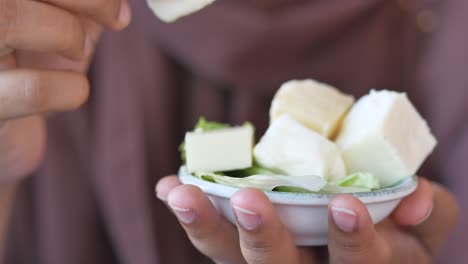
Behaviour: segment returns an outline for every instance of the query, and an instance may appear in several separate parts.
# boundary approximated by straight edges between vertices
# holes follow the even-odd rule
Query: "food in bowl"
[[[179,174],[182,182],[195,184],[208,194],[212,201],[229,198],[225,193],[221,194],[215,191],[216,187],[224,190],[228,187],[230,191],[245,187],[250,187],[262,190],[270,197],[278,197],[271,202],[284,204],[280,198],[288,200],[291,195],[298,199],[303,198],[313,207],[323,207],[333,194],[350,193],[360,198],[367,197],[379,198],[365,200],[367,206],[383,203],[387,205],[379,209],[379,216],[372,219],[379,221],[393,210],[401,199],[416,189],[417,178],[413,176],[436,145],[436,140],[426,122],[411,103],[406,94],[387,90],[372,91],[355,102],[352,96],[344,94],[334,87],[312,80],[294,80],[286,83],[279,89],[272,102],[270,112],[270,125],[258,143],[254,144],[254,126],[249,123],[237,126],[208,121],[201,117],[193,131],[187,133],[181,148],[184,164]],[[216,207],[225,215],[229,217],[219,203]],[[315,212],[326,213],[326,206]],[[308,238],[296,241],[313,241]],[[323,202],[317,204],[315,198]],[[327,241],[322,236],[320,241]],[[303,209],[306,204],[300,203]],[[297,242],[303,245],[308,242]]]
[[[160,18],[163,22],[173,22],[177,20],[182,17],[186,16],[198,11],[214,2],[214,0],[146,0],[149,6],[156,16]]]
[[[315,246],[326,245],[328,241],[328,205],[334,194],[332,193],[327,194],[323,192],[293,192],[265,191],[265,193],[272,203],[279,218],[293,236],[296,244],[300,246]],[[365,192],[360,191],[352,194],[364,203],[370,215],[373,222],[377,223],[386,218],[396,207],[403,197],[407,196],[415,190],[418,182],[416,176],[406,178],[394,186],[389,188],[378,189],[373,191]],[[185,184],[190,184],[198,186],[208,197],[219,213],[228,219],[231,223],[235,224],[236,220],[231,207],[230,200],[233,194],[239,190],[239,188],[215,183],[192,176],[183,165],[179,171],[179,179]]]

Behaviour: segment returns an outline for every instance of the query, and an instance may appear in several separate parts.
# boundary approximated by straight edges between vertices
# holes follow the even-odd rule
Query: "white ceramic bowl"
[[[333,195],[327,194],[293,193],[279,192],[265,192],[274,205],[279,216],[282,222],[294,236],[297,245],[304,246],[315,246],[327,244],[328,230],[328,204]],[[378,223],[389,215],[396,207],[403,198],[411,193],[416,189],[418,182],[418,178],[414,176],[406,179],[397,185],[392,187],[370,192],[356,193],[352,194],[363,202],[368,209],[374,223]],[[195,185],[203,190],[220,213],[235,225],[235,220],[229,199],[239,188],[232,187],[206,181],[200,179],[188,173],[184,166],[179,171],[179,177],[182,183]]]

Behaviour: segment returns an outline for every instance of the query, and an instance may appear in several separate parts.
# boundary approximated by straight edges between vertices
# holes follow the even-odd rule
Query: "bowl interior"
[[[368,192],[351,193],[365,203],[374,203],[402,198],[410,194],[416,189],[418,182],[417,176],[412,176],[406,178],[398,183],[391,187]],[[273,203],[282,204],[305,205],[326,205],[335,194],[303,193],[275,192],[271,191],[266,191],[265,193]],[[203,180],[190,174],[184,166],[182,166],[179,171],[179,177],[182,183],[195,185],[202,189],[206,193],[217,196],[226,198],[230,198],[239,188],[224,185]]]

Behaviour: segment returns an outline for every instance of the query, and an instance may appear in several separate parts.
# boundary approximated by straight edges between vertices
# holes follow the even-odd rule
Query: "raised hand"
[[[49,113],[77,109],[86,99],[89,92],[89,86],[85,73],[103,26],[118,30],[125,28],[130,22],[131,14],[128,0],[45,0],[41,1],[19,0],[0,0],[0,184],[16,182],[35,169],[42,159],[45,142],[45,128],[43,116]]]

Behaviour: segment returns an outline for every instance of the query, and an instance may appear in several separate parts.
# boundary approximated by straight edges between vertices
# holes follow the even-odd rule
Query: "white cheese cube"
[[[240,169],[244,169],[252,166],[252,152],[254,136],[254,130],[252,126],[243,126],[203,132],[187,132],[185,138],[186,161],[189,172],[201,172],[226,171]]]
[[[267,131],[258,144],[254,147],[254,156],[257,162],[262,166],[280,171],[290,176],[319,176],[327,180],[333,180],[341,178],[346,175],[344,163],[341,156],[340,150],[334,143],[323,136],[304,126],[289,115],[282,115],[271,124]]]
[[[271,122],[278,118],[284,114],[289,114],[304,125],[320,134],[330,138],[333,136],[338,125],[354,102],[354,97],[342,93],[335,88],[329,85],[308,79],[309,80],[294,80],[284,83],[277,92],[272,102],[270,110],[270,118]]]
[[[197,11],[214,2],[214,0],[146,0],[149,6],[155,14],[157,16],[162,20],[166,22],[173,22],[182,17],[188,15]]]
[[[342,150],[348,173],[361,172],[369,172],[375,175],[380,181],[383,187],[390,186],[405,177],[414,175],[422,163],[432,151],[436,144],[436,140],[431,133],[427,124],[407,98],[406,94],[384,90],[382,91],[371,91],[369,95],[362,97],[353,107],[343,122],[341,130],[337,138],[337,143]]]

